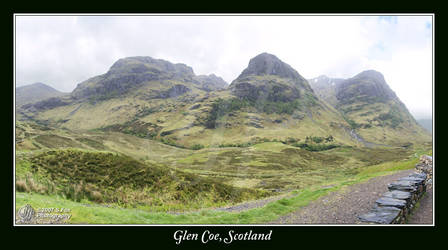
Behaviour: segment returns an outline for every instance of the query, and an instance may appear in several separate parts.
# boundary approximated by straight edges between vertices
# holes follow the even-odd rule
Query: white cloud
[[[262,52],[272,53],[296,69],[305,77],[309,78],[324,74],[334,77],[348,78],[366,69],[375,69],[383,73],[391,87],[414,114],[420,116],[431,113],[432,96],[431,89],[432,60],[431,55],[432,46],[431,29],[432,21],[430,17],[410,17],[386,18],[354,16],[179,16],[78,17],[71,16],[18,16],[16,26],[17,82],[18,86],[39,81],[46,83],[62,91],[72,91],[76,84],[93,76],[104,73],[119,58],[139,55],[165,59],[175,63],[184,63],[192,67],[196,74],[208,74],[215,73],[229,82],[236,78],[247,65],[249,59]]]

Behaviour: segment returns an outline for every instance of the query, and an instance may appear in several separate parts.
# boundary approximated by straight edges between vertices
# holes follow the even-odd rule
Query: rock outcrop
[[[179,96],[191,91],[191,89],[183,85],[179,84],[175,85],[166,91],[161,92],[159,96],[159,98],[171,98]]]
[[[313,97],[315,97],[313,92],[306,79],[304,78],[295,70],[289,65],[283,62],[275,56],[267,53],[263,53],[251,59],[247,68],[243,70],[239,77],[232,82],[229,88],[234,95],[242,99],[247,99],[253,101],[289,102],[303,97],[305,93]]]

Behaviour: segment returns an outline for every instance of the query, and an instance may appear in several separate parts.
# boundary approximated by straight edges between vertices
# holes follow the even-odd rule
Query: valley
[[[105,74],[93,77],[81,83],[69,94],[54,94],[16,106],[15,144],[16,162],[16,208],[29,204],[36,207],[70,207],[74,213],[70,223],[107,224],[113,223],[150,224],[211,223],[216,224],[258,223],[271,222],[332,191],[379,176],[391,174],[397,171],[413,168],[420,154],[432,154],[432,137],[415,120],[405,106],[388,86],[380,72],[365,71],[349,79],[332,79],[325,77],[306,80],[296,70],[272,54],[263,53],[251,59],[247,68],[229,85],[217,75],[196,75],[189,66],[149,57],[131,57],[118,60]],[[287,197],[275,200],[264,206],[235,213],[215,209],[281,195]]]

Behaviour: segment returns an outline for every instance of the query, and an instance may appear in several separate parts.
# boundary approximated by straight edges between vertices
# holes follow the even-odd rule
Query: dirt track
[[[362,224],[357,217],[358,216],[368,212],[372,207],[377,199],[387,190],[387,184],[391,183],[399,178],[407,176],[415,170],[404,170],[391,175],[377,177],[373,178],[366,182],[353,185],[339,191],[333,192],[312,202],[306,206],[292,213],[281,217],[277,220],[272,222],[272,224]]]

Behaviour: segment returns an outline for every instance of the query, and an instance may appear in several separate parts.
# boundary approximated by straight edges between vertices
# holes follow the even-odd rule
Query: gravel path
[[[408,224],[432,224],[433,222],[433,189],[431,184],[431,188],[427,188],[427,191],[425,195],[419,202],[419,207],[414,210],[411,215],[408,221]]]
[[[398,172],[391,175],[376,177],[365,182],[346,187],[345,189],[333,192],[312,202],[306,206],[292,213],[281,217],[277,220],[272,222],[272,224],[362,224],[357,217],[358,216],[368,212],[373,206],[375,202],[383,193],[387,191],[387,184],[388,184],[400,178],[410,175],[415,170],[411,169]]]
[[[255,208],[258,208],[263,206],[269,203],[286,197],[290,197],[292,195],[288,194],[281,194],[283,195],[272,196],[268,198],[257,200],[245,202],[231,206],[226,207],[210,208],[206,208],[198,210],[185,212],[168,212],[166,213],[177,215],[193,213],[197,213],[203,211],[216,211],[235,212],[239,212]]]
[[[251,201],[239,204],[233,206],[227,207],[217,208],[213,210],[217,211],[236,212],[240,212],[246,210],[262,207],[268,203],[273,202],[286,197],[289,197],[287,193],[286,195],[282,195],[266,198],[266,199]]]

